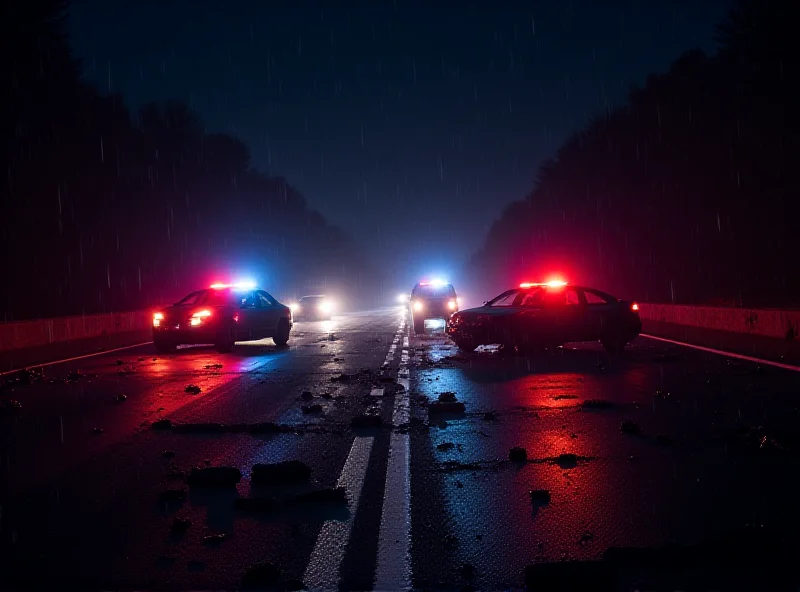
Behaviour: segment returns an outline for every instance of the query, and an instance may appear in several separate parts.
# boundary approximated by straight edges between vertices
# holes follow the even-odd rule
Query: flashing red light
[[[159,327],[161,323],[164,319],[164,314],[159,312],[155,313],[154,312],[153,321],[153,326],[155,327]]]
[[[211,289],[225,289],[231,287],[231,285],[229,284],[219,283],[215,283],[210,286]]]
[[[190,320],[190,325],[195,326],[200,325],[203,321],[203,319],[210,317],[212,313],[210,310],[202,310],[192,314],[192,318]]]
[[[520,288],[543,287],[549,287],[553,288],[558,287],[563,287],[567,285],[567,282],[559,280],[553,280],[543,283],[534,283],[526,282],[519,285]]]
[[[638,311],[639,311],[639,306],[637,303],[633,303],[631,306],[631,310],[635,312]]]

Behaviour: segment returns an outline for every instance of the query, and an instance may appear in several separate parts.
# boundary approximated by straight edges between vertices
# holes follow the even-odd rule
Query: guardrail
[[[798,338],[798,325],[800,321],[800,310],[764,309],[744,309],[703,306],[690,306],[646,303],[640,305],[640,315],[643,321],[652,321],[733,333],[792,340]]]
[[[151,313],[144,311],[64,317],[30,321],[0,323],[0,352],[34,348],[56,344],[127,333],[140,333],[150,328],[152,321]]]

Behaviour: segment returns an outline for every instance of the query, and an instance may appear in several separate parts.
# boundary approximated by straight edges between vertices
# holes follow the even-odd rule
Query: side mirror
[[[483,301],[483,306],[484,306],[488,305],[488,301]]]

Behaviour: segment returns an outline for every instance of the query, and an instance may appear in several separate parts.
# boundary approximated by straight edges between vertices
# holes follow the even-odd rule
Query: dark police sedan
[[[276,345],[283,346],[287,344],[293,323],[291,310],[265,291],[256,288],[250,284],[213,284],[210,288],[195,291],[171,306],[159,309],[153,316],[153,339],[156,349],[162,353],[173,352],[179,344],[214,344],[219,352],[229,352],[237,341],[257,340],[271,337]]]
[[[624,301],[596,289],[569,285],[561,280],[544,283],[523,283],[517,288],[506,291],[480,307],[461,311],[452,315],[448,321],[446,331],[460,349],[471,351],[481,345],[498,344],[524,352],[546,347],[555,347],[571,342],[599,341],[609,351],[620,351],[641,332],[642,326],[636,303]]]

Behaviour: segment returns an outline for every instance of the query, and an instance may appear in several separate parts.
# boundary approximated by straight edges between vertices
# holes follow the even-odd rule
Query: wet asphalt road
[[[304,581],[312,587],[360,590],[391,588],[406,582],[416,588],[521,588],[527,564],[598,558],[609,547],[701,542],[748,524],[800,524],[796,493],[800,374],[639,338],[623,355],[609,356],[591,343],[525,359],[491,351],[460,354],[439,332],[421,337],[410,335],[404,312],[398,308],[335,317],[331,322],[297,323],[288,349],[266,343],[243,344],[230,355],[195,347],[161,358],[148,346],[45,368],[45,379],[3,390],[0,399],[20,401],[22,409],[0,416],[2,467],[2,545],[0,589],[229,589],[238,587],[249,567],[267,562],[281,572],[269,581],[288,589]],[[236,498],[284,496],[338,485],[346,490],[348,506],[313,502],[255,512],[235,507]],[[312,468],[310,484],[265,487],[249,483],[252,465],[298,459]],[[233,466],[242,472],[241,482],[229,488],[187,485],[186,475],[192,467]],[[450,391],[466,412],[441,414],[429,405]],[[381,415],[382,428],[353,429],[351,419],[366,413]],[[168,489],[184,489],[187,499],[167,502],[160,498]],[[509,461],[512,446],[526,449],[526,461]],[[176,516],[191,521],[183,533],[171,529]],[[152,425],[163,418],[179,427],[158,430]],[[317,404],[322,411],[304,414],[301,407]],[[532,504],[530,490],[545,490]],[[187,385],[198,385],[200,393],[185,393]]]

